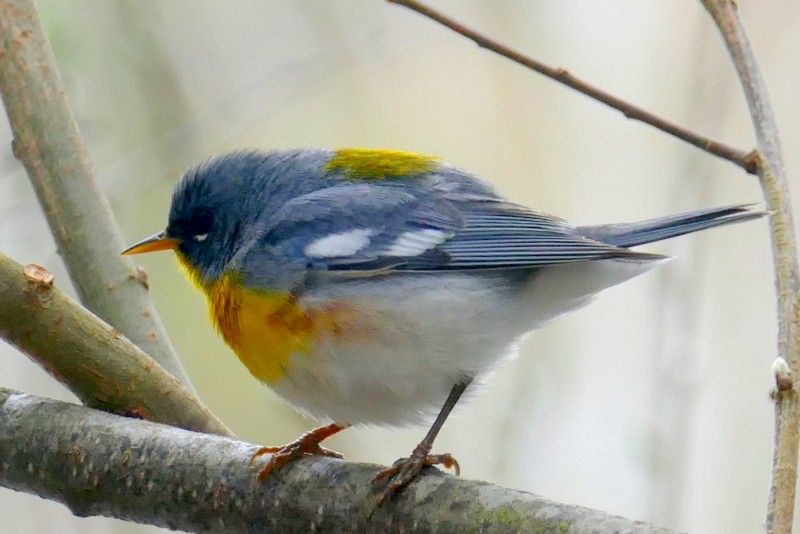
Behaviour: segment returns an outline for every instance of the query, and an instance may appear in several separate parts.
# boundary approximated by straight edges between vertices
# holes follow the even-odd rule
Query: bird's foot
[[[380,471],[373,479],[373,484],[380,484],[388,480],[386,486],[377,498],[379,505],[388,500],[398,491],[407,485],[419,475],[424,466],[441,465],[448,469],[454,468],[456,476],[460,476],[460,467],[456,459],[448,453],[442,454],[429,454],[430,445],[421,442],[414,450],[410,457],[398,459],[392,466]]]
[[[336,424],[332,424],[314,429],[304,434],[294,441],[281,447],[262,447],[254,453],[251,459],[253,465],[259,457],[266,454],[272,455],[265,466],[259,472],[257,477],[260,482],[264,482],[269,475],[291,461],[308,456],[323,456],[335,458],[343,458],[343,455],[337,452],[320,446],[320,442],[346,427]]]

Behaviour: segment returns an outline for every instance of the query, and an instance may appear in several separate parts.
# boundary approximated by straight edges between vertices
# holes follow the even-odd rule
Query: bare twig
[[[95,170],[68,106],[55,62],[32,0],[0,0],[0,91],[14,135],[14,153],[24,164],[46,214],[52,232],[81,300],[88,308],[118,329],[191,389],[191,384],[168,338],[147,291],[143,272],[137,269],[130,259],[119,256],[124,244],[107,200],[96,184]]]
[[[756,62],[733,0],[702,0],[718,26],[738,72],[751,112],[759,149],[749,153],[713,140],[665,120],[577,79],[564,69],[552,68],[502,44],[415,0],[387,0],[391,3],[403,6],[431,19],[472,40],[478,45],[523,65],[621,111],[627,117],[642,121],[719,157],[735,163],[750,173],[758,174],[770,209],[773,214],[770,221],[778,303],[779,321],[778,354],[788,360],[790,372],[776,376],[779,386],[776,393],[776,427],[772,477],[766,526],[768,534],[787,533],[791,531],[797,480],[798,449],[800,445],[800,406],[792,378],[800,374],[800,322],[798,315],[800,280],[788,183],[775,120],[764,81]]]
[[[552,502],[530,494],[446,475],[432,468],[395,497],[391,506],[377,507],[370,481],[378,467],[323,458],[302,460],[288,464],[262,484],[255,482],[256,470],[248,460],[259,447],[226,438],[189,432],[152,423],[127,419],[77,406],[0,389],[0,485],[65,503],[77,516],[101,515],[195,532],[414,532],[540,532],[662,534],[673,533],[667,529],[576,506]]]
[[[184,428],[232,436],[230,430],[203,406],[201,402],[151,358],[122,335],[65,295],[53,285],[52,274],[42,267],[34,265],[23,266],[0,254],[0,337],[19,348],[78,396],[86,405]]]
[[[443,25],[457,33],[473,41],[480,47],[487,49],[522,65],[603,103],[623,113],[627,118],[641,121],[714,155],[734,163],[750,173],[755,173],[755,168],[747,157],[748,152],[733,147],[676,124],[623,100],[573,76],[570,72],[562,68],[553,68],[468,27],[448,16],[416,0],[388,0],[388,2],[408,8]]]
[[[778,356],[788,362],[789,372],[777,377],[779,387],[775,396],[776,418],[772,473],[766,522],[766,533],[790,533],[792,524],[797,480],[800,414],[797,387],[791,382],[800,372],[800,326],[797,315],[800,278],[788,181],[775,118],[764,81],[737,10],[736,2],[729,0],[703,0],[704,5],[715,21],[738,73],[749,107],[759,149],[750,158],[756,167],[769,208],[773,213],[770,224],[778,301]]]

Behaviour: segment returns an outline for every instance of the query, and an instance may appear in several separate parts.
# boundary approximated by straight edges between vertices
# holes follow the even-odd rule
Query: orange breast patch
[[[345,306],[328,306],[320,309],[306,310],[297,305],[291,296],[273,292],[247,289],[243,288],[234,276],[225,276],[205,290],[209,300],[210,314],[216,327],[225,340],[252,374],[261,381],[272,382],[282,377],[288,368],[290,355],[301,353],[311,354],[315,344],[323,335],[338,337],[342,334],[342,324],[353,324]]]

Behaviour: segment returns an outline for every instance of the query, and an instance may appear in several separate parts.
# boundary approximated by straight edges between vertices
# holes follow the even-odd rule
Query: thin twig
[[[194,532],[234,533],[247,532],[533,532],[675,534],[672,530],[580,507],[558,503],[527,493],[446,475],[431,468],[394,498],[391,506],[376,507],[374,487],[370,482],[379,467],[323,458],[300,460],[286,465],[262,484],[255,482],[256,468],[249,461],[258,446],[217,436],[188,432],[171,427],[119,417],[77,406],[0,389],[0,485],[64,503],[79,516],[100,515]]]
[[[714,19],[737,71],[750,111],[759,149],[751,158],[756,167],[769,208],[773,213],[770,223],[778,305],[778,357],[788,364],[789,372],[776,377],[779,385],[775,396],[776,414],[772,472],[766,521],[766,533],[774,534],[791,532],[797,481],[800,415],[797,387],[793,382],[800,372],[800,325],[797,318],[800,277],[788,180],[776,122],[764,80],[737,10],[736,2],[729,0],[702,0],[705,7]]]
[[[54,286],[52,274],[42,267],[34,265],[23,266],[0,254],[0,337],[22,350],[51,375],[63,383],[86,405],[184,428],[230,436],[232,432],[170,374],[120,333],[77,304]]]
[[[747,157],[748,152],[736,148],[676,124],[623,100],[573,76],[570,72],[562,68],[553,68],[470,28],[448,16],[420,2],[413,0],[387,0],[388,2],[408,8],[445,26],[457,33],[472,40],[480,47],[487,49],[522,65],[603,103],[623,113],[627,118],[643,122],[716,156],[734,163],[750,173],[755,173],[755,168]]]
[[[98,187],[94,167],[68,106],[55,62],[32,0],[0,0],[0,91],[14,136],[13,147],[15,155],[24,164],[47,218],[61,255],[84,305],[123,333],[191,389],[191,384],[169,340],[148,292],[144,273],[136,268],[132,261],[119,255],[125,246],[107,200]]]

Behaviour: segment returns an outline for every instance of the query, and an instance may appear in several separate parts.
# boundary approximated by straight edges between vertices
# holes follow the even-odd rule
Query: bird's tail
[[[579,227],[579,233],[592,239],[616,246],[625,248],[662,240],[710,228],[759,218],[770,213],[759,209],[759,204],[739,204],[724,207],[704,209],[632,223],[587,226]]]

